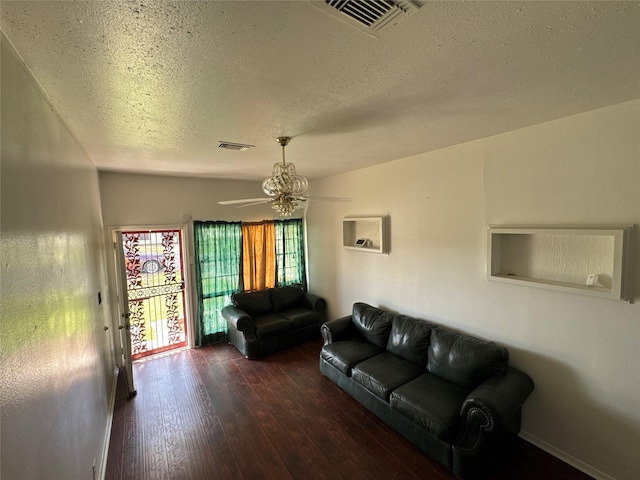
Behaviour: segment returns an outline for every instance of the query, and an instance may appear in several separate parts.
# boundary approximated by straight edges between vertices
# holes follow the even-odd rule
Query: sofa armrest
[[[326,308],[326,303],[324,298],[318,296],[310,293],[309,292],[305,292],[302,298],[302,303],[304,307],[314,311],[320,313],[324,316]]]
[[[253,321],[251,316],[244,311],[232,305],[228,305],[223,308],[221,312],[222,316],[228,321],[239,331],[245,332],[253,330]]]
[[[347,316],[325,322],[321,327],[321,331],[324,341],[324,345],[330,344],[337,340],[342,336],[348,335],[353,329],[352,314]]]
[[[456,448],[465,451],[474,451],[478,449],[482,441],[483,433],[489,433],[508,428],[512,423],[513,418],[518,412],[534,388],[533,380],[526,373],[509,366],[505,374],[493,376],[481,384],[468,395],[462,406],[461,411],[464,427],[463,432],[457,443]]]

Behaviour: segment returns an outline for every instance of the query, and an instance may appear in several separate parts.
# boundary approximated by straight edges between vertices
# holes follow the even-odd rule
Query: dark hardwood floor
[[[134,364],[134,377],[138,394],[130,400],[126,400],[124,382],[119,378],[106,474],[108,480],[130,479],[141,480],[172,479],[379,479],[384,478],[449,480],[455,477],[379,420],[319,372],[318,357],[321,343],[319,339],[251,361],[246,359],[232,346],[225,344],[188,350],[147,360]],[[511,458],[496,469],[493,480],[584,480],[590,477],[518,438]]]

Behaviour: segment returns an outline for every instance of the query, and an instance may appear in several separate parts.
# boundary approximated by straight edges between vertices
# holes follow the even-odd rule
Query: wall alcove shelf
[[[348,249],[381,254],[388,253],[389,220],[389,216],[374,216],[370,217],[347,217],[343,219],[343,245],[345,249]]]
[[[633,226],[625,225],[606,226],[488,226],[487,278],[491,280],[550,289],[612,299],[631,300],[628,285],[625,285],[625,260],[628,256],[629,240]]]

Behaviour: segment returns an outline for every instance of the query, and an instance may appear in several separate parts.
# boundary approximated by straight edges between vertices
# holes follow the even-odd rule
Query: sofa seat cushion
[[[359,363],[383,352],[383,349],[363,340],[356,339],[354,340],[345,340],[323,346],[321,350],[321,358],[337,369],[343,374],[350,377],[352,373],[352,368]]]
[[[313,325],[317,325],[323,322],[323,317],[320,313],[304,308],[293,308],[280,312],[279,315],[290,321],[291,326],[291,330],[298,330],[305,327]]]
[[[261,340],[262,340],[274,337],[290,331],[290,321],[278,314],[269,314],[267,315],[263,315],[254,319],[254,326],[256,337]]]
[[[401,386],[392,392],[390,398],[391,408],[399,412],[442,441],[449,443],[454,441],[459,429],[461,407],[470,390],[439,378],[429,373],[425,373],[417,378]]]
[[[359,363],[352,368],[352,379],[383,400],[388,401],[390,395],[393,390],[415,378],[425,373],[425,368],[387,352],[384,352]]]

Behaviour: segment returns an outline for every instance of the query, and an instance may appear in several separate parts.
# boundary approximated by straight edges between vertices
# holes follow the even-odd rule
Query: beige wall
[[[274,218],[274,211],[268,206],[262,205],[240,208],[219,205],[217,201],[264,197],[260,181],[239,181],[184,177],[127,174],[123,173],[100,172],[100,186],[103,208],[104,223],[108,226],[169,225],[185,223],[180,218],[182,214],[187,214],[192,220],[255,221]],[[270,174],[268,165],[264,176]]]
[[[110,316],[107,301],[98,306],[98,291],[105,299],[109,294],[103,258],[104,245],[97,172],[2,34],[1,71],[1,267],[0,325],[1,359],[0,391],[1,399],[1,478],[6,479],[92,479],[94,459],[100,476],[105,458],[103,454],[110,426],[111,403],[115,377],[109,332],[103,330]]]
[[[311,291],[327,297],[333,318],[350,312],[353,302],[360,301],[424,318],[504,344],[510,349],[513,364],[531,374],[537,387],[524,408],[522,436],[598,478],[635,479],[640,471],[640,302],[640,162],[640,104],[639,100],[469,143],[314,182],[312,195],[352,196],[349,204],[313,204],[307,214]],[[630,262],[636,304],[485,280],[486,232],[487,224],[636,224],[632,245],[637,255]],[[342,249],[341,221],[344,216],[390,215],[391,249],[389,256]]]

